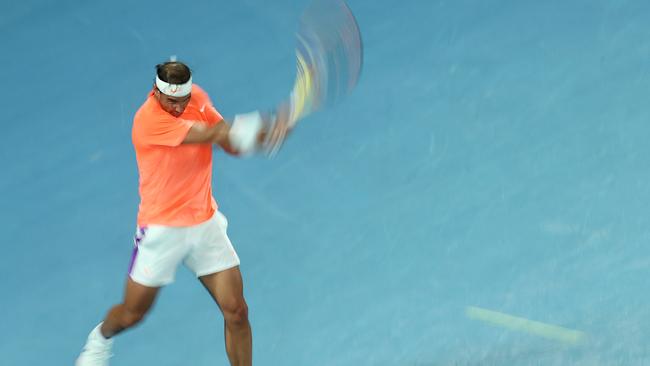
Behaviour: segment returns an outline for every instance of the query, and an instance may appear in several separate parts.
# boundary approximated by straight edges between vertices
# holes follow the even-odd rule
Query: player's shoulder
[[[192,98],[196,98],[197,100],[202,102],[205,101],[210,101],[210,98],[208,94],[202,87],[197,84],[194,83],[192,86]]]
[[[153,92],[149,92],[146,99],[138,109],[135,114],[137,118],[137,116],[141,116],[145,114],[148,114],[154,111],[155,104],[154,103],[155,99],[153,96]]]
[[[134,125],[141,125],[154,123],[158,121],[173,119],[174,117],[164,111],[153,96],[153,94],[149,94],[149,95],[145,101],[136,112],[134,116]]]

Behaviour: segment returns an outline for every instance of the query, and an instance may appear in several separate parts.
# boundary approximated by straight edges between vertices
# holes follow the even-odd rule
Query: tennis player
[[[261,149],[268,150],[277,148],[287,134],[287,125],[282,117],[271,123],[257,112],[236,116],[231,123],[226,123],[205,92],[198,85],[193,84],[191,71],[183,62],[172,61],[157,65],[154,87],[134,117],[132,136],[140,178],[139,189],[141,200],[138,213],[134,248],[128,272],[124,297],[121,303],[112,307],[101,323],[90,332],[86,344],[76,362],[76,366],[108,366],[113,340],[117,334],[138,324],[152,307],[160,288],[173,282],[177,268],[182,263],[194,273],[215,301],[223,314],[225,326],[225,347],[231,365],[252,365],[252,336],[239,266],[240,261],[227,234],[227,219],[219,210],[212,194],[212,144],[233,155],[245,155]]]

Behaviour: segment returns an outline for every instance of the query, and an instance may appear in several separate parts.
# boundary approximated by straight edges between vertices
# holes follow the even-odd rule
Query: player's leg
[[[126,329],[132,327],[141,321],[153,304],[159,289],[155,287],[147,287],[137,283],[129,277],[127,280],[123,302],[111,308],[103,322],[93,329],[89,335],[83,350],[78,358],[76,362],[76,366],[107,366],[109,358],[111,357],[112,337]]]
[[[138,228],[134,239],[135,245],[129,268],[129,274],[126,284],[124,299],[122,303],[114,306],[108,313],[101,328],[101,332],[105,337],[109,338],[139,323],[152,306],[160,288],[174,281],[176,269],[189,249],[184,240],[184,233],[183,229],[161,226]]]
[[[135,238],[136,245],[134,249],[122,303],[113,306],[104,319],[89,335],[85,346],[77,361],[76,366],[107,366],[111,355],[112,337],[125,330],[134,326],[140,322],[151,308],[161,287],[173,282],[177,266],[182,260],[189,249],[183,239],[184,234],[182,229],[157,226],[150,228],[139,228]]]
[[[193,249],[185,260],[186,266],[194,272],[219,306],[223,314],[225,322],[225,337],[228,356],[232,365],[251,365],[252,359],[252,340],[251,329],[248,319],[248,309],[243,294],[243,288],[241,274],[239,270],[240,261],[227,235],[228,222],[224,215],[217,211],[211,219],[193,228],[189,234],[190,240],[193,244]]]
[[[243,293],[243,280],[238,266],[220,272],[200,277],[199,278],[202,283],[209,292],[223,313],[225,325],[224,326],[226,349],[231,365],[252,365],[252,334],[250,324],[248,318],[248,308]]]
[[[129,277],[127,280],[123,302],[112,307],[108,313],[101,327],[101,333],[106,338],[110,338],[119,333],[138,324],[144,317],[151,308],[159,291],[160,287],[150,287],[139,284]]]

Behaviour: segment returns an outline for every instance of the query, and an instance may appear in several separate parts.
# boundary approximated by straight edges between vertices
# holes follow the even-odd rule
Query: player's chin
[[[167,110],[168,113],[175,117],[179,117],[181,116],[183,112],[179,112],[175,110]]]

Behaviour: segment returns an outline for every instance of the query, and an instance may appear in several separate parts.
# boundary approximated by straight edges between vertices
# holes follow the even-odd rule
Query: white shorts
[[[228,269],[239,265],[240,261],[226,233],[228,222],[224,215],[217,210],[212,218],[200,224],[186,227],[175,227],[159,225],[151,225],[144,227],[138,227],[134,240],[135,245],[129,268],[129,274],[132,280],[145,286],[154,287],[160,287],[173,282],[175,277],[176,269],[181,262],[199,277]]]

